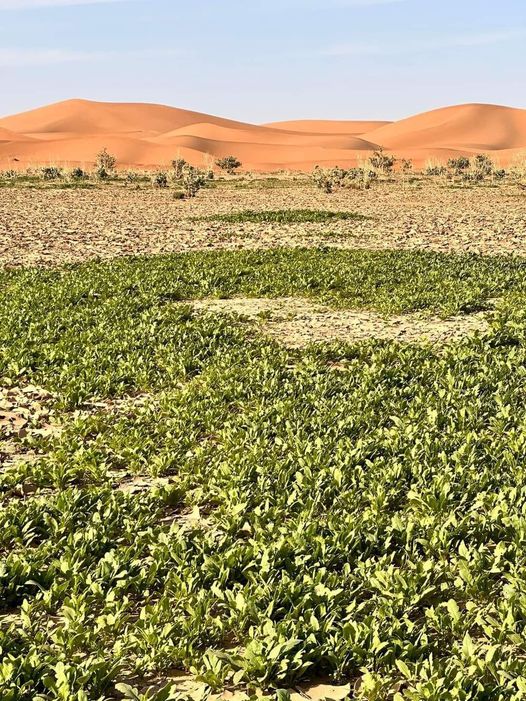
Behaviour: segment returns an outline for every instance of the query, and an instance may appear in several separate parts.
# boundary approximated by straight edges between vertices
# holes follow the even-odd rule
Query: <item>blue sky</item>
[[[526,108],[526,0],[0,0],[0,111],[3,115],[75,96],[101,100],[157,102],[254,122],[299,118],[397,119],[420,111],[463,102],[490,102]]]

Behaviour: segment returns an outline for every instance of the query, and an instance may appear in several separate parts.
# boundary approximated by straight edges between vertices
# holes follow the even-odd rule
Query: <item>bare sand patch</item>
[[[482,312],[445,318],[414,313],[387,317],[372,311],[347,309],[337,310],[318,304],[309,299],[285,297],[272,299],[266,298],[245,298],[237,297],[229,299],[207,299],[190,302],[195,310],[221,314],[235,314],[257,323],[263,332],[289,347],[304,347],[312,343],[340,341],[353,343],[371,339],[390,340],[409,343],[426,342],[440,344],[452,342],[461,338],[488,330],[487,314]]]

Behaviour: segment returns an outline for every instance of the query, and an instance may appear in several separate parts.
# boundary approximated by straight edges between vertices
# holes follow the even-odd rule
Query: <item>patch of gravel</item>
[[[263,332],[289,347],[304,347],[312,343],[337,341],[356,342],[372,339],[391,340],[410,343],[427,342],[439,344],[449,343],[488,329],[487,314],[483,312],[467,315],[459,315],[445,319],[416,313],[387,317],[367,310],[335,310],[302,298],[236,298],[227,299],[204,299],[191,302],[192,307],[199,311],[223,314],[235,314],[257,323]]]
[[[12,386],[0,386],[0,467],[9,467],[21,461],[28,461],[36,459],[36,455],[28,446],[28,441],[38,436],[50,436],[58,434],[61,430],[59,425],[54,421],[54,415],[52,407],[53,395],[42,388],[31,385],[22,386]]]
[[[195,200],[179,201],[174,199],[172,190],[126,188],[121,185],[109,185],[91,190],[73,190],[20,188],[0,188],[0,266],[48,266],[97,258],[215,249],[247,249],[322,245],[346,248],[435,250],[443,252],[466,251],[490,254],[511,253],[526,255],[526,194],[513,184],[503,184],[498,187],[449,188],[436,181],[424,181],[413,186],[397,183],[382,183],[368,190],[344,190],[327,195],[305,181],[291,182],[291,186],[271,189],[257,186],[245,189],[232,182],[211,190],[201,191]],[[194,218],[250,210],[313,209],[356,212],[370,219],[298,224],[229,224],[218,222],[190,221]]]

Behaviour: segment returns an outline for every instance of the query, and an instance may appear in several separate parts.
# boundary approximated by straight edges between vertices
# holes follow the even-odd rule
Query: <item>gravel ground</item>
[[[366,310],[335,310],[302,298],[236,298],[229,299],[208,299],[191,301],[192,305],[197,311],[226,314],[235,314],[258,323],[263,332],[289,347],[305,347],[311,343],[337,341],[358,342],[372,338],[411,343],[429,343],[441,345],[452,342],[461,338],[488,330],[487,314],[479,313],[454,316],[447,319],[415,313],[395,316],[385,316]]]
[[[108,185],[96,189],[0,188],[0,266],[53,265],[90,259],[205,249],[267,248],[281,246],[327,246],[376,249],[395,248],[443,251],[469,251],[489,254],[510,253],[526,256],[526,194],[515,185],[453,189],[439,182],[425,181],[412,186],[401,183],[382,183],[367,191],[347,190],[326,195],[307,182],[290,182],[287,187],[266,188],[261,185],[244,188],[233,180],[214,189],[201,191],[195,200],[182,201],[174,199],[172,190],[134,189],[118,185]],[[230,224],[190,220],[201,217],[247,209],[255,210],[308,209],[325,209],[357,212],[370,218],[363,220],[334,221],[328,224]]]

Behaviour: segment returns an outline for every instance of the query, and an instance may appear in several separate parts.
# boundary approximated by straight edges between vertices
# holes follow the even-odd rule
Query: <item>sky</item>
[[[256,123],[290,119],[397,119],[433,108],[468,102],[494,103],[526,108],[526,0],[0,0],[0,116],[71,98],[123,102],[155,102]]]

